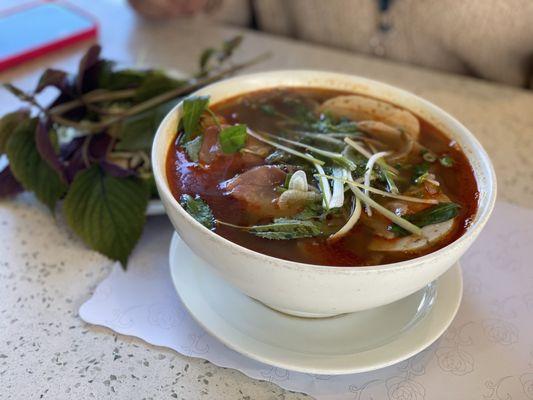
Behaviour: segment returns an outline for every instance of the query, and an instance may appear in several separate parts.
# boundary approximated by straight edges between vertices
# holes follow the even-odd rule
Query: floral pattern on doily
[[[463,301],[455,320],[442,337],[427,349],[405,361],[376,371],[359,374],[336,376],[298,373],[256,362],[236,353],[205,332],[188,314],[172,287],[166,257],[171,229],[161,227],[161,222],[149,222],[146,229],[151,240],[142,239],[126,273],[117,265],[109,277],[96,288],[94,296],[79,310],[81,317],[92,323],[107,326],[121,333],[137,336],[151,343],[168,346],[185,355],[204,358],[218,365],[238,369],[252,378],[268,381],[290,390],[308,393],[317,399],[338,400],[438,400],[461,399],[502,400],[533,400],[533,264],[529,249],[533,238],[533,212],[499,202],[491,220],[476,242],[461,261],[464,281]],[[138,263],[136,253],[143,254]]]

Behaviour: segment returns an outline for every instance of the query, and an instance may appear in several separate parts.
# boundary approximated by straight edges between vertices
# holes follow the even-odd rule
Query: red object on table
[[[0,12],[0,71],[82,41],[95,38],[98,33],[98,23],[92,16],[64,1],[48,1],[42,0],[5,10]]]

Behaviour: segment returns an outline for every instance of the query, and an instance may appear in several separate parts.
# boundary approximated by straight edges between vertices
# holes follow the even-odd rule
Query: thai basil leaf
[[[35,135],[36,146],[39,153],[43,160],[45,160],[51,168],[55,170],[58,175],[64,180],[64,169],[58,155],[57,142],[57,133],[51,129],[51,124],[42,118],[37,124]]]
[[[214,230],[215,226],[215,219],[211,209],[201,198],[201,197],[197,195],[193,198],[191,195],[185,194],[180,197],[180,204],[184,209],[188,213],[201,224],[210,230]]]
[[[105,160],[101,160],[99,163],[101,167],[105,172],[113,177],[118,178],[125,178],[131,176],[135,176],[138,174],[132,169],[127,169],[120,166],[112,162]]]
[[[140,86],[151,71],[136,70],[132,69],[113,70],[114,64],[115,63],[109,62],[109,68],[102,68],[98,77],[98,86],[101,88],[111,90],[117,90],[133,88]]]
[[[35,132],[37,123],[36,119],[24,121],[12,134],[7,143],[7,153],[10,163],[10,167],[17,180],[23,185],[26,190],[35,192],[38,199],[46,205],[53,211],[56,203],[60,199],[67,189],[67,187],[55,170],[41,157],[37,148],[35,137]]]
[[[208,72],[209,71],[208,66],[210,62],[210,61],[217,52],[217,50],[213,48],[206,48],[202,53],[199,60],[200,73],[198,74],[201,76],[205,76]]]
[[[243,37],[241,34],[230,39],[226,40],[223,42],[221,51],[219,55],[218,56],[218,61],[221,63],[225,61],[230,57],[231,57],[234,52],[240,45],[242,43]]]
[[[100,61],[101,45],[92,45],[80,60],[76,80],[76,88],[79,93],[84,93],[98,86],[98,78],[101,73],[101,68],[106,68],[111,69],[114,63],[110,62],[99,63]]]
[[[64,201],[64,210],[67,223],[74,231],[87,245],[112,259],[120,262],[125,268],[130,254],[141,235],[145,221],[145,212],[148,201],[148,187],[142,179],[135,177],[118,178],[111,175],[98,165],[96,164],[77,174]]]
[[[321,223],[311,220],[306,220],[283,218],[277,218],[270,224],[252,226],[247,229],[249,232],[259,237],[272,240],[288,240],[300,238],[316,237],[322,235]]]
[[[5,114],[0,120],[0,154],[4,154],[6,152],[6,148],[7,142],[11,135],[17,128],[21,124],[29,119],[29,113],[26,109]]]
[[[152,145],[154,135],[162,120],[166,115],[176,104],[176,100],[172,100],[157,107],[146,111],[137,115],[128,118],[119,125],[113,133],[113,135],[120,138],[115,147],[118,150],[134,151],[139,150],[150,150]]]
[[[185,143],[194,138],[194,136],[198,131],[200,119],[209,102],[209,96],[191,96],[183,100],[183,112],[181,122],[184,133],[181,138],[180,142]]]
[[[442,203],[432,206],[417,213],[403,216],[402,217],[420,228],[430,225],[441,223],[449,220],[457,216],[460,208],[458,204],[451,202],[447,203]],[[396,224],[392,224],[388,229],[397,236],[404,236],[410,233]]]
[[[199,62],[200,71],[198,75],[200,77],[204,77],[209,74],[212,68],[214,63],[212,62],[215,57],[218,64],[219,65],[223,63],[232,56],[234,52],[239,46],[243,40],[243,36],[237,36],[223,42],[221,49],[212,48],[208,48],[202,52],[200,57]]]
[[[141,85],[137,88],[133,100],[136,102],[141,102],[184,85],[187,81],[173,79],[160,71],[152,71],[144,80]]]
[[[60,70],[53,69],[47,68],[42,74],[35,89],[35,93],[39,93],[46,88],[50,86],[55,87],[62,92],[69,90],[70,81],[70,77],[68,73],[64,71]]]
[[[247,129],[246,125],[240,124],[227,127],[222,130],[219,135],[219,140],[221,148],[224,153],[229,154],[237,152],[244,147],[246,142],[247,136]]]

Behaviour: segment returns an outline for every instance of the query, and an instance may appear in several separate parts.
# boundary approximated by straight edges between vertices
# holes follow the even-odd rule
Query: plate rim
[[[352,366],[328,367],[317,367],[291,362],[290,353],[287,349],[282,349],[284,354],[290,356],[279,359],[256,353],[245,345],[240,344],[233,334],[237,332],[237,335],[271,348],[276,348],[275,346],[258,341],[253,337],[236,330],[231,324],[226,324],[227,334],[222,334],[216,331],[207,319],[197,315],[194,305],[179,291],[182,280],[177,277],[180,268],[177,264],[188,264],[186,263],[177,263],[174,255],[180,243],[188,247],[175,231],[169,248],[169,265],[172,282],[178,295],[191,317],[208,333],[229,348],[251,359],[268,365],[302,373],[326,375],[340,375],[367,372],[387,367],[405,360],[421,352],[435,342],[446,330],[454,320],[460,306],[463,294],[463,280],[461,267],[458,261],[436,280],[442,283],[443,277],[451,281],[447,283],[447,291],[451,291],[452,298],[447,300],[439,299],[439,289],[441,285],[437,286],[437,295],[431,308],[425,316],[419,321],[386,344],[364,351],[343,356],[332,356],[328,358],[337,359],[357,359],[359,355],[382,351],[396,344],[407,336],[411,336],[413,331],[422,330],[435,319],[436,307],[440,313],[444,313],[435,326],[430,326],[431,332],[424,341],[412,345],[406,350],[397,350],[396,354],[384,360],[380,359],[374,362],[360,363],[354,362]],[[188,249],[192,256],[196,257],[200,262],[206,263],[189,248]],[[223,320],[219,314],[210,308],[214,315]],[[214,273],[212,267],[208,265],[210,273]],[[233,286],[222,279],[227,286]],[[295,352],[294,354],[304,354]]]

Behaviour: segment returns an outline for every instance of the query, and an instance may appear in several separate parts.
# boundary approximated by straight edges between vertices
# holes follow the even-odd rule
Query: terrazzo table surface
[[[307,396],[285,391],[270,383],[255,381],[238,372],[217,367],[205,361],[186,358],[169,350],[148,345],[140,340],[115,334],[108,330],[87,325],[76,316],[79,306],[90,296],[96,285],[110,271],[110,261],[86,248],[71,234],[59,216],[57,221],[29,195],[21,195],[16,200],[0,202],[0,399],[79,399],[111,397],[125,399],[177,398],[256,399],[301,399]],[[272,51],[273,57],[248,71],[287,68],[316,68],[357,74],[400,86],[430,100],[456,116],[479,138],[494,162],[499,184],[499,198],[533,209],[533,92],[430,71],[350,54],[251,32],[244,32],[247,36],[238,58],[246,59],[264,51]],[[94,0],[90,2],[75,1],[100,19],[104,56],[131,63],[141,59],[146,63],[186,71],[194,71],[200,50],[240,31],[234,29],[208,26],[202,21],[176,22],[148,22],[140,20],[120,1]],[[73,70],[86,44],[35,61],[0,75],[0,81],[12,81],[27,89],[34,86],[40,69],[51,66]],[[0,94],[0,113],[17,107],[16,101],[3,90]],[[21,1],[3,0],[1,8]]]

